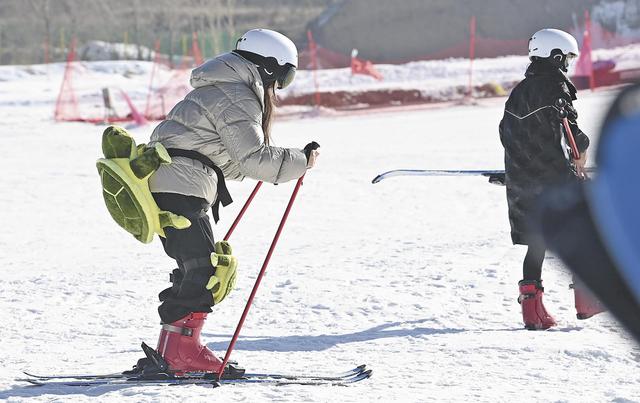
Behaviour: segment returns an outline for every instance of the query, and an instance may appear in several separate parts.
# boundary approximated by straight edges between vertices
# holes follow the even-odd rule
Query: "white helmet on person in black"
[[[579,56],[579,48],[576,39],[570,34],[561,30],[555,29],[542,29],[533,34],[529,41],[528,52],[529,58],[532,62],[541,59],[547,59],[557,66],[565,71],[571,61]]]
[[[252,62],[257,66],[263,81],[265,87],[273,83],[277,83],[277,88],[281,89],[287,86],[293,81],[298,63],[298,53],[295,44],[286,36],[276,31],[265,29],[254,29],[247,32],[239,38],[236,44],[236,48],[233,52]]]

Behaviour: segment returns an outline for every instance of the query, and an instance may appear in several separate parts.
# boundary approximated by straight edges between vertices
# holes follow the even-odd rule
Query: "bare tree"
[[[45,36],[43,45],[45,54],[43,60],[46,63],[50,62],[51,34],[51,23],[50,0],[29,0],[29,3],[35,14],[37,16],[42,20]]]
[[[77,14],[77,7],[73,4],[73,0],[62,0],[60,3],[63,9],[65,15],[69,18],[70,22],[69,24],[64,24],[71,27],[71,37],[73,41],[77,36],[77,21],[78,23]],[[64,51],[64,49],[61,50]]]
[[[213,36],[214,53],[218,54],[222,52],[223,45],[220,41],[220,35],[222,24],[222,5],[220,0],[213,0],[215,6],[211,8],[213,15],[212,38]]]
[[[319,14],[326,5],[339,0],[107,0],[0,0],[0,23],[2,34],[3,62],[30,63],[42,60],[42,49],[50,48],[53,59],[59,60],[67,47],[69,38],[78,36],[78,40],[122,41],[123,33],[127,32],[131,42],[139,46],[138,55],[144,56],[143,45],[152,45],[155,39],[162,39],[164,53],[180,54],[180,39],[194,31],[198,32],[206,43],[207,56],[228,50],[239,31],[260,26],[268,26],[285,32],[295,38],[303,38],[304,28],[307,21]],[[58,34],[64,38],[58,47]]]
[[[232,42],[236,35],[235,23],[236,5],[236,0],[226,0],[226,12],[227,30],[230,42]]]
[[[104,21],[117,21],[118,19],[114,12],[114,8],[106,2],[102,0],[93,0],[93,5],[95,8],[97,15],[101,17],[99,18]],[[112,38],[119,41],[122,37],[121,32],[109,32],[112,30],[107,30],[106,34]]]
[[[134,40],[136,44],[137,50],[137,59],[140,60],[142,59],[142,51],[140,45],[140,25],[139,16],[140,12],[139,7],[139,0],[131,0],[130,4],[132,8],[133,26],[133,30]]]
[[[0,64],[3,64],[5,60],[4,49],[3,50],[4,40],[4,32],[2,28],[4,27],[0,26]]]

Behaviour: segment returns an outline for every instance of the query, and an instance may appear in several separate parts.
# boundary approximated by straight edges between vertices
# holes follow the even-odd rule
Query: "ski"
[[[236,379],[225,379],[218,381],[214,379],[202,377],[175,377],[167,379],[144,379],[136,377],[126,378],[114,378],[92,379],[81,380],[75,379],[65,381],[57,379],[52,380],[31,378],[21,380],[36,386],[61,387],[59,386],[80,387],[111,386],[151,386],[174,385],[199,385],[215,387],[225,385],[248,384],[262,384],[275,386],[296,385],[302,385],[317,386],[321,385],[336,386],[344,386],[365,380],[371,377],[372,370],[366,370],[353,376],[341,378],[320,377],[310,378],[303,378],[257,377],[244,377]]]
[[[490,182],[493,183],[504,182],[505,170],[429,170],[407,169],[399,169],[385,172],[375,177],[372,181],[373,185],[385,179],[400,176],[481,176],[488,177]]]
[[[392,177],[405,176],[480,176],[487,177],[490,183],[498,185],[505,185],[505,170],[430,170],[408,169],[398,169],[394,170],[388,171],[376,176],[372,181],[373,185],[381,181]],[[595,167],[589,167],[584,170],[590,173],[595,171]]]
[[[243,378],[253,379],[258,378],[287,379],[307,379],[330,380],[340,380],[356,376],[366,371],[366,365],[363,364],[347,371],[332,375],[317,375],[304,373],[296,374],[264,373],[244,373]],[[72,374],[66,375],[62,374],[52,375],[39,375],[24,371],[23,373],[30,378],[26,378],[16,379],[19,381],[29,381],[34,380],[38,381],[59,380],[97,380],[120,379],[129,379],[135,377],[135,375],[119,373],[103,374]],[[206,375],[202,373],[187,373],[184,378],[200,378]]]
[[[371,372],[372,371],[367,369],[365,363],[354,368],[344,372],[332,375],[319,375],[303,373],[297,374],[260,373],[246,373],[243,377],[254,378],[262,378],[285,379],[313,379],[330,381],[333,380],[340,380],[355,377],[367,371]]]
[[[29,372],[23,371],[23,374],[33,379],[40,380],[69,379],[85,380],[94,379],[109,379],[126,378],[127,376],[122,373],[100,374],[80,374],[58,375],[42,375],[34,374]],[[16,379],[19,380],[25,380],[29,378],[27,378]]]

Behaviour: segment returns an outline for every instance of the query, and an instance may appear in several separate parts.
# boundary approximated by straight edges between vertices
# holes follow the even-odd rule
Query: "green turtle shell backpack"
[[[151,242],[155,234],[165,237],[164,228],[171,227],[182,229],[189,227],[191,223],[187,218],[159,209],[149,189],[148,179],[161,165],[171,163],[171,159],[167,151],[160,143],[156,143],[154,147],[148,147],[144,144],[136,145],[131,135],[122,127],[110,126],[103,132],[102,141],[102,150],[105,158],[99,159],[96,164],[101,179],[104,201],[111,216],[117,224],[135,237],[139,241],[145,243]]]

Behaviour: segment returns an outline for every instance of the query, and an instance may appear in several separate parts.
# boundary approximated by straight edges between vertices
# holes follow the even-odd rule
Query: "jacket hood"
[[[552,64],[546,60],[543,59],[534,61],[529,65],[526,71],[525,76],[541,75],[556,75],[559,77],[564,76],[564,73],[557,67]]]
[[[260,75],[255,65],[235,53],[226,53],[209,60],[192,71],[190,83],[192,87],[199,88],[211,85],[230,84],[243,84],[251,88],[258,98],[263,108],[264,89]]]
[[[539,60],[531,63],[526,70],[525,77],[542,76],[547,76],[550,80],[565,83],[572,99],[575,100],[576,98],[577,89],[565,72],[545,60]]]

